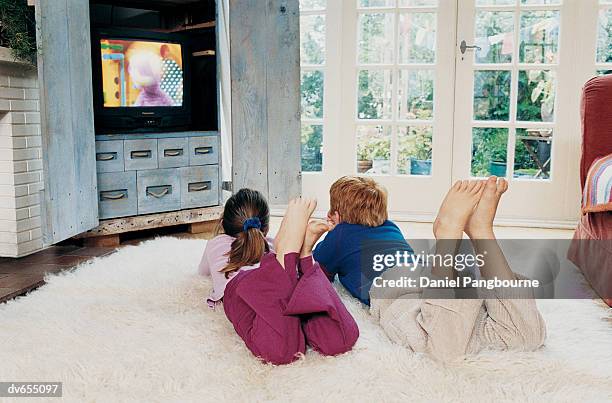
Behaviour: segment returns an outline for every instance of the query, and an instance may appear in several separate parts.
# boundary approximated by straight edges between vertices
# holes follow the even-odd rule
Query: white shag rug
[[[535,353],[488,352],[447,367],[391,343],[362,306],[341,291],[343,299],[359,323],[361,335],[353,351],[338,357],[323,357],[310,350],[304,358],[291,365],[278,367],[262,364],[246,349],[221,310],[213,311],[203,302],[211,284],[195,272],[206,241],[184,240],[167,237],[124,248],[112,255],[86,263],[74,271],[48,277],[48,284],[29,295],[0,306],[0,381],[63,381],[64,401],[84,402],[161,401],[187,402],[196,401],[327,401],[332,402],[419,401],[609,401],[612,397],[612,327],[610,311],[590,300],[566,300],[540,301],[549,334],[546,347]]]

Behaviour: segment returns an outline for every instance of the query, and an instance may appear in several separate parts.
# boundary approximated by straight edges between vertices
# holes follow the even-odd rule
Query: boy
[[[367,305],[371,304],[369,293],[373,279],[383,273],[374,271],[370,264],[362,264],[361,260],[364,249],[364,242],[373,241],[369,246],[375,245],[377,241],[383,241],[387,247],[392,245],[394,250],[401,250],[413,254],[412,250],[398,227],[392,222],[388,220],[387,205],[387,191],[372,179],[361,177],[346,176],[337,180],[330,188],[330,210],[328,214],[328,220],[334,227],[316,247],[313,253],[313,257],[320,265],[332,282],[337,273],[340,282],[351,294]]]

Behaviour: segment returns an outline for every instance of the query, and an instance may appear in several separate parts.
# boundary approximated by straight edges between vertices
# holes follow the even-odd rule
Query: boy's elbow
[[[333,283],[335,276],[335,274],[330,273],[323,265],[319,264],[320,267],[322,271],[331,283],[332,281]]]

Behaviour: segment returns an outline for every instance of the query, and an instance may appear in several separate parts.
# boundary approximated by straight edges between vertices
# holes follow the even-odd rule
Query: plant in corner
[[[26,0],[0,0],[0,45],[10,48],[13,56],[17,59],[33,65],[36,65],[36,55],[37,51],[35,35],[35,20],[33,7],[28,6]]]

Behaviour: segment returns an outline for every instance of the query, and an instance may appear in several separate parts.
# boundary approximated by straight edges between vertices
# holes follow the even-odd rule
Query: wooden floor
[[[91,259],[95,257],[102,256],[112,253],[115,249],[111,248],[103,248],[83,247],[75,245],[65,245],[63,246],[55,246],[29,256],[17,259],[11,258],[0,258],[0,303],[27,293],[36,288],[44,284],[44,277],[46,273],[55,273],[70,269],[76,266],[80,263]]]

